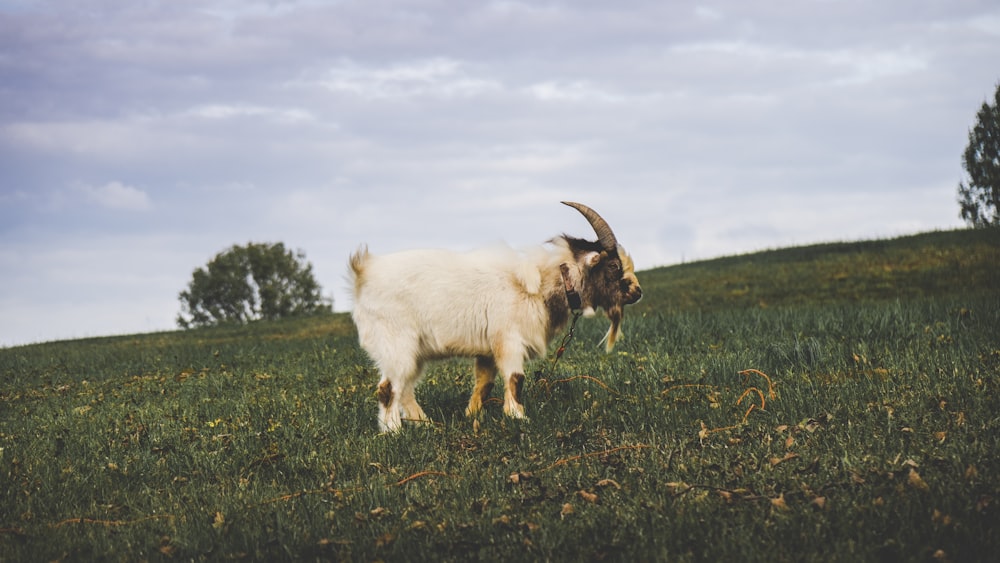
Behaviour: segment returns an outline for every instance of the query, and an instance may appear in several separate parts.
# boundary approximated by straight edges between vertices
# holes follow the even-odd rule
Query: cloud
[[[135,187],[124,184],[118,181],[113,181],[98,187],[88,186],[82,186],[78,189],[89,201],[107,209],[133,211],[149,211],[153,207],[150,198],[147,193]]]
[[[366,99],[389,99],[428,96],[450,98],[468,97],[503,89],[501,85],[493,80],[477,77],[469,73],[461,61],[449,58],[438,57],[379,67],[361,65],[351,61],[343,61],[328,70],[317,82],[333,92],[353,94]]]
[[[216,119],[221,120],[245,117],[254,118],[260,117],[275,120],[276,122],[292,124],[316,120],[310,111],[294,108],[274,108],[248,104],[209,104],[195,107],[185,111],[181,114],[207,119]]]

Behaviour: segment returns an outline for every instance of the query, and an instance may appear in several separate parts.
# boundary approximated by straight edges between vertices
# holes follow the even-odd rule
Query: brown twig
[[[722,431],[734,429],[746,423],[750,414],[754,409],[765,410],[766,405],[765,394],[758,388],[753,386],[744,390],[735,403],[738,407],[746,397],[756,393],[760,400],[760,404],[751,403],[750,407],[746,410],[741,421],[731,426],[709,429],[702,423],[702,428],[699,432],[699,437],[704,438],[709,434]],[[758,375],[764,378],[768,384],[768,395],[772,400],[776,399],[772,381],[769,376],[758,370],[754,369],[749,369],[738,372],[742,376]]]
[[[771,400],[775,400],[776,396],[771,378],[764,373],[758,370],[750,368],[739,372],[740,375],[748,376],[752,374],[758,375],[762,377],[767,381],[768,385],[768,395]]]
[[[393,486],[401,486],[411,481],[422,477],[435,475],[437,476],[454,477],[458,477],[455,475],[450,475],[446,473],[439,471],[429,470],[427,471],[422,471],[415,474],[409,476],[393,484]]]
[[[165,514],[161,515],[152,515],[133,520],[105,520],[81,517],[75,518],[70,518],[50,525],[50,527],[55,528],[71,524],[87,524],[102,525],[108,527],[118,527],[136,524],[155,519],[169,518],[173,519],[174,515]]]
[[[547,471],[558,466],[567,464],[574,461],[584,458],[611,454],[619,451],[641,449],[652,447],[644,444],[636,444],[638,445],[622,446],[598,452],[593,452],[559,460],[552,464],[538,471],[539,473],[542,472]]]

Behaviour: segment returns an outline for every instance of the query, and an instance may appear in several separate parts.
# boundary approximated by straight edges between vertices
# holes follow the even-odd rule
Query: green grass
[[[490,402],[477,424],[461,415],[471,389],[470,361],[458,360],[434,364],[417,394],[435,425],[406,427],[398,436],[377,434],[374,369],[357,346],[349,317],[338,315],[226,328],[61,342],[0,349],[0,560],[470,560],[792,560],[799,561],[992,560],[1000,548],[1000,248],[996,231],[954,231],[893,240],[796,248],[641,272],[646,297],[625,317],[626,338],[610,356],[599,351],[606,322],[586,319],[559,365],[535,361],[524,392],[530,421],[506,420],[498,402]],[[764,376],[739,372],[758,369],[773,381],[773,399]]]

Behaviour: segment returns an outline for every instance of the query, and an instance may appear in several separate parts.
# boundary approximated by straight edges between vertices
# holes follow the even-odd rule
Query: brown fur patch
[[[484,402],[488,400],[491,394],[494,387],[494,383],[492,381],[481,386],[478,390],[480,401]]]
[[[378,385],[376,396],[378,400],[387,409],[392,400],[393,394],[391,381],[385,380]]]
[[[518,403],[521,403],[521,393],[524,380],[524,375],[520,373],[515,373],[510,376],[509,382],[514,400]]]

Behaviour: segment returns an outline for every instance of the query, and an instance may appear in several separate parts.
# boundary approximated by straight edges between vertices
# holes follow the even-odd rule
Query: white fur
[[[544,355],[550,340],[561,326],[553,326],[546,303],[548,297],[565,291],[559,265],[567,263],[573,284],[583,283],[587,259],[577,265],[567,243],[560,238],[547,246],[518,251],[503,246],[463,253],[440,250],[418,250],[378,256],[361,249],[351,259],[355,301],[353,315],[361,344],[381,371],[379,421],[382,431],[399,430],[404,418],[422,421],[429,420],[416,401],[414,391],[427,360],[456,356],[476,357],[476,387],[466,413],[477,413],[497,371],[504,377],[504,413],[514,417],[524,417],[524,408],[517,395],[527,359]]]

